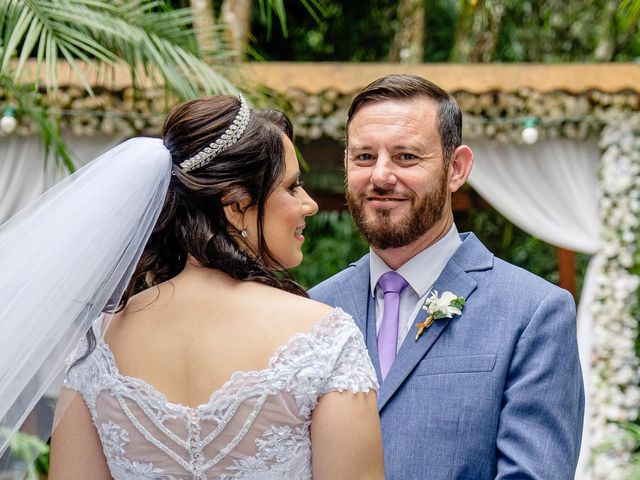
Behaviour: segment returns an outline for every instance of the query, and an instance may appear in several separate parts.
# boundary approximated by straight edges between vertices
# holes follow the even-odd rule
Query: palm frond
[[[312,17],[318,24],[322,23],[322,17],[326,16],[327,9],[327,5],[325,0],[300,0],[303,5]]]
[[[17,103],[18,110],[22,115],[26,115],[39,129],[45,151],[45,160],[52,153],[55,160],[61,167],[71,172],[75,171],[76,167],[69,150],[62,138],[59,127],[59,122],[51,116],[46,107],[41,104],[42,97],[34,85],[16,84],[11,73],[0,74],[0,88],[4,91],[6,96]]]
[[[286,25],[286,9],[285,11],[283,0],[259,0],[260,13],[266,24],[267,30],[267,36],[270,37],[272,29],[272,21],[273,13],[277,14],[281,27],[284,38],[288,37],[288,31]]]
[[[259,8],[261,17],[265,21],[267,29],[267,36],[270,37],[272,29],[273,16],[274,12],[279,21],[284,38],[288,37],[288,31],[286,25],[286,10],[284,0],[259,0]],[[326,0],[299,0],[315,21],[319,24],[322,22],[322,18],[326,16],[328,8]]]
[[[618,8],[618,12],[622,19],[622,25],[625,30],[630,30],[633,28],[638,28],[638,22],[640,19],[640,0],[623,0],[620,4]]]
[[[96,77],[115,70],[115,66],[122,63],[128,65],[134,88],[139,89],[147,85],[142,80],[151,81],[153,86],[184,99],[204,94],[228,93],[233,94],[238,92],[227,72],[206,62],[199,56],[197,43],[192,28],[193,20],[190,8],[173,10],[165,0],[0,0],[0,87],[8,91],[18,104],[20,110],[39,127],[47,152],[52,151],[59,162],[71,171],[75,168],[58,130],[58,122],[49,116],[42,100],[38,79],[43,78],[47,93],[57,91],[59,58],[65,60],[88,94],[93,95],[91,83],[85,72],[96,72]],[[28,61],[34,57],[36,65],[35,85],[27,85],[27,91],[20,88]],[[225,42],[219,41],[218,51],[207,57],[210,62],[226,63],[226,59],[231,56]],[[222,27],[218,33],[222,37]]]
[[[146,75],[152,79],[158,76],[162,78],[167,89],[176,93],[183,98],[190,98],[201,92],[208,94],[219,93],[234,93],[238,91],[230,81],[197,56],[196,44],[193,35],[184,27],[192,22],[190,9],[183,9],[167,13],[152,11],[147,8],[146,2],[132,2],[133,4],[115,14],[107,15],[99,11],[93,12],[99,22],[100,30],[96,29],[94,25],[95,18],[79,19],[79,25],[92,30],[95,37],[107,48],[116,55],[134,65],[142,67]],[[231,53],[225,50],[217,52],[217,58],[223,58]],[[82,3],[89,0],[74,0]]]
[[[80,78],[86,90],[91,93],[91,87],[77,62],[78,58],[88,63],[98,62],[110,64],[115,64],[117,57],[92,37],[86,29],[74,27],[79,15],[86,15],[86,9],[79,7],[74,1],[48,0],[5,0],[8,14],[2,18],[6,22],[3,26],[4,44],[0,66],[0,72],[6,72],[15,58],[19,58],[18,65],[14,72],[16,82],[20,79],[26,61],[32,54],[38,44],[46,45],[43,50],[38,49],[38,61],[37,72],[40,73],[44,60],[45,82],[48,90],[56,90],[58,85],[57,72],[57,63],[59,54],[63,55],[76,75]]]
[[[38,72],[44,69],[47,90],[57,90],[57,63],[60,56],[67,60],[74,74],[79,78],[87,92],[92,93],[91,85],[81,68],[80,61],[97,72],[99,65],[113,66],[119,61],[127,62],[133,69],[140,68],[152,80],[159,76],[167,89],[182,98],[189,98],[202,93],[235,93],[237,90],[232,83],[198,56],[195,39],[191,30],[192,18],[190,9],[169,10],[162,1],[136,0],[125,2],[102,0],[0,0],[0,6],[7,7],[2,17],[4,37],[0,60],[0,71],[4,72],[18,58],[15,74],[16,81],[20,78],[27,60],[37,50]],[[224,42],[219,42],[220,50],[213,59],[223,59],[231,54],[224,49]]]

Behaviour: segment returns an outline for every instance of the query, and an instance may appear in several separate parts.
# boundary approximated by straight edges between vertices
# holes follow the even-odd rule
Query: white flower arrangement
[[[609,124],[603,131],[601,139],[602,156],[600,173],[602,233],[601,267],[598,272],[597,291],[592,309],[593,317],[591,382],[593,387],[590,398],[591,416],[585,423],[591,428],[592,444],[592,479],[614,480],[627,478],[629,465],[635,445],[629,441],[622,424],[637,420],[640,406],[640,361],[636,355],[635,344],[638,337],[638,289],[640,285],[640,248],[638,240],[640,235],[640,127],[632,122],[623,125]]]
[[[422,308],[423,310],[427,311],[428,315],[427,319],[423,322],[416,323],[417,330],[415,340],[417,341],[424,331],[436,320],[444,318],[451,318],[455,315],[461,315],[465,301],[465,297],[460,297],[450,291],[446,291],[439,297],[438,292],[434,290],[426,299]]]

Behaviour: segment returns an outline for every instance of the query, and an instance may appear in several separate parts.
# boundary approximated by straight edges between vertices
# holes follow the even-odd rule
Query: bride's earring
[[[240,234],[242,237],[246,239],[248,236],[248,234],[246,230],[242,229],[240,232]]]

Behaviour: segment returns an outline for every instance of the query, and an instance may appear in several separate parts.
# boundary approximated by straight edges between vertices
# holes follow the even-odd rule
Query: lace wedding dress
[[[96,348],[86,360],[69,370],[65,386],[78,392],[83,396],[99,435],[111,474],[115,480],[128,479],[308,479],[312,478],[310,430],[311,413],[322,394],[333,391],[365,392],[378,387],[375,373],[367,354],[362,335],[349,315],[336,308],[331,313],[315,324],[309,332],[296,334],[272,356],[266,369],[260,371],[237,372],[218,390],[213,392],[208,402],[195,408],[169,402],[163,394],[141,380],[120,374],[108,345],[100,339]],[[77,349],[76,358],[85,351],[86,346],[83,341]]]

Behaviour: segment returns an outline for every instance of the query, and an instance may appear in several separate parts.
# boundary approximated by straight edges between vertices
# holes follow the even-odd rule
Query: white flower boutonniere
[[[427,328],[432,324],[434,320],[445,318],[451,318],[455,315],[461,315],[465,301],[465,297],[460,297],[449,291],[443,292],[442,296],[438,297],[437,291],[433,291],[427,298],[424,303],[422,309],[427,311],[429,315],[425,321],[421,323],[416,323],[417,331],[415,339],[417,341],[424,331]]]

